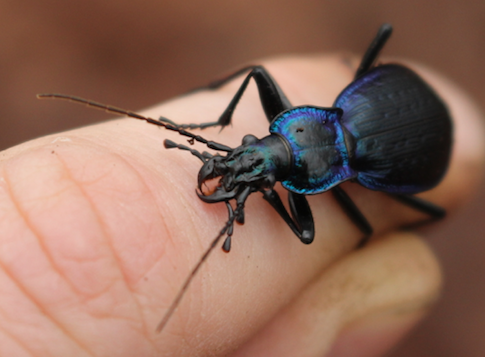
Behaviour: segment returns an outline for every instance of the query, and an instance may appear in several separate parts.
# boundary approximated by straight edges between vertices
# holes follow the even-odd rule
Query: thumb
[[[392,346],[422,317],[432,302],[436,300],[442,281],[440,268],[434,255],[424,242],[411,233],[391,233],[364,249],[354,251],[333,265],[310,284],[302,293],[243,348],[234,356],[288,356],[375,357],[380,355]]]

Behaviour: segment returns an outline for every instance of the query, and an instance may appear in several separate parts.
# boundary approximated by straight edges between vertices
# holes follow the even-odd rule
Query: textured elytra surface
[[[353,82],[341,93],[335,102],[335,106],[343,109],[342,124],[355,138],[351,167],[359,172],[358,181],[367,188],[398,193],[415,193],[427,190],[438,184],[446,171],[450,155],[452,140],[452,124],[446,107],[429,86],[416,74],[407,68],[397,65],[385,65],[374,68]]]

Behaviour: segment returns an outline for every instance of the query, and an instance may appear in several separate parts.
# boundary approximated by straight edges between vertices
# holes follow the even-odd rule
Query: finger
[[[304,357],[329,356],[335,357],[346,356],[360,357],[367,356],[379,356],[407,331],[426,311],[437,298],[441,284],[441,272],[435,256],[427,246],[412,233],[392,233],[364,249],[354,251],[334,264],[321,274],[293,301],[285,308],[260,332],[234,355],[238,357],[247,356],[300,356]]]

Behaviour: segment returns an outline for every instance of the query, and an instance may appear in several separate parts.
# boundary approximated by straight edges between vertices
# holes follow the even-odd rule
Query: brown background
[[[161,101],[204,83],[241,63],[276,54],[340,50],[362,51],[381,23],[386,21],[394,24],[395,32],[385,51],[387,55],[406,57],[435,68],[450,77],[469,92],[483,109],[485,73],[483,66],[485,55],[485,1],[419,0],[396,1],[334,0],[215,0],[211,1],[99,0],[72,1],[60,0],[0,0],[0,149],[41,135],[107,119],[108,115],[63,102],[37,101],[34,94],[42,92],[58,92],[75,94],[131,109],[138,109]],[[469,205],[445,222],[428,238],[443,262],[447,280],[443,298],[431,315],[405,342],[389,355],[393,357],[410,356],[416,357],[427,356],[451,357],[485,356],[485,230],[484,208],[485,189]]]

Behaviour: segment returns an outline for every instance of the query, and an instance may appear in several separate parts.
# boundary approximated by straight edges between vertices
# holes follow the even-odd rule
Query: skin
[[[378,192],[372,192],[350,182],[342,185],[376,229],[372,241],[364,249],[354,250],[361,235],[328,193],[308,198],[316,221],[316,240],[309,246],[302,244],[258,193],[251,196],[246,205],[246,225],[236,227],[231,252],[227,255],[217,248],[196,277],[174,315],[160,335],[154,330],[189,272],[227,218],[225,204],[205,205],[194,193],[200,161],[186,152],[163,149],[162,140],[166,138],[182,143],[187,141],[178,135],[134,119],[119,119],[33,140],[0,153],[0,356],[219,356],[379,356],[391,347],[424,315],[439,295],[442,278],[438,262],[426,244],[415,234],[395,231],[401,226],[427,218]],[[483,133],[478,110],[456,86],[428,70],[411,64],[440,94],[454,115],[455,144],[448,174],[437,188],[419,195],[452,211],[473,193],[480,176],[483,159]],[[281,58],[263,62],[295,105],[308,104],[330,106],[339,92],[351,81],[357,60],[343,55]],[[160,114],[179,122],[204,122],[218,117],[241,83],[237,80],[216,91],[203,91],[174,99],[142,113],[156,118]],[[231,146],[238,145],[246,132],[261,137],[267,134],[268,124],[261,109],[256,91],[252,87],[239,104],[232,127],[206,129],[203,136]]]

